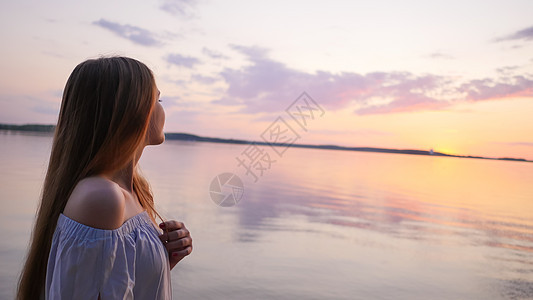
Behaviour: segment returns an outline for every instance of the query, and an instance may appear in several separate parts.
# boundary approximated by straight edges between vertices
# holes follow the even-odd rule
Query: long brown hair
[[[18,300],[38,299],[43,291],[46,278],[47,262],[53,236],[59,215],[64,209],[68,199],[76,184],[85,177],[101,174],[121,169],[132,160],[137,150],[145,140],[150,117],[156,100],[157,89],[153,75],[149,68],[139,61],[124,57],[108,57],[84,61],[76,67],[69,78],[64,89],[60,112],[54,135],[51,153],[32,235],[30,248],[20,278],[17,295]],[[156,216],[160,217],[154,208],[152,192],[148,183],[135,167],[133,178],[133,187],[138,196],[140,202],[154,221]]]

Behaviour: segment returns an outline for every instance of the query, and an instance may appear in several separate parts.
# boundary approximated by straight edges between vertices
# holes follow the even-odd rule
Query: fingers
[[[169,254],[170,266],[171,269],[180,261],[191,253],[193,248],[192,243],[192,238],[189,231],[182,222],[178,222],[173,220],[161,223],[159,226],[163,230],[163,234],[159,236],[159,237]]]
[[[187,248],[190,247],[190,251],[192,251],[192,239],[189,231],[182,222],[173,221],[167,221],[160,224],[160,228],[164,230],[163,234],[159,236],[160,239],[169,253],[179,252],[181,255],[188,252]]]
[[[159,236],[159,237],[163,243],[166,243],[182,239],[182,238],[190,236],[190,232],[183,226],[182,229],[174,230],[175,231],[166,232]]]
[[[174,258],[184,257],[185,256],[189,255],[192,251],[192,245],[182,250],[172,252],[171,256]]]
[[[167,250],[170,252],[178,250],[182,250],[188,247],[192,247],[192,239],[191,237],[187,237],[174,241],[170,242],[167,244],[166,245]]]
[[[184,225],[182,222],[174,221],[176,220],[171,220],[169,221],[164,222],[160,224],[159,223],[159,227],[165,231],[171,231],[179,229],[185,226]]]

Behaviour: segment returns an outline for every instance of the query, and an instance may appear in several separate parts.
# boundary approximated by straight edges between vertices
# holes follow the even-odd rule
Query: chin
[[[165,140],[165,138],[163,134],[159,139],[157,139],[153,145],[158,145],[162,144]]]
[[[162,144],[165,140],[165,137],[163,133],[160,137],[155,137],[148,140],[150,141],[146,144],[149,145],[158,145]]]
[[[165,136],[163,135],[162,135],[160,140],[158,144],[162,144],[165,140]]]

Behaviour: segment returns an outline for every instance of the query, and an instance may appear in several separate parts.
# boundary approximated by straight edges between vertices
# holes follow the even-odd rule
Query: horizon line
[[[355,151],[364,152],[383,153],[396,154],[419,155],[477,159],[500,160],[522,162],[533,162],[532,160],[522,158],[504,157],[489,157],[469,155],[450,154],[431,150],[405,149],[371,147],[367,146],[363,147],[353,147],[341,146],[330,144],[297,144],[275,143],[252,141],[241,139],[208,137],[190,133],[178,132],[164,132],[165,136],[169,135],[169,140],[181,140],[199,142],[226,143],[227,144],[252,144],[273,146],[282,147],[292,147],[331,150]],[[53,133],[56,125],[51,124],[28,123],[19,125],[15,124],[0,123],[0,130],[12,131],[31,132]]]

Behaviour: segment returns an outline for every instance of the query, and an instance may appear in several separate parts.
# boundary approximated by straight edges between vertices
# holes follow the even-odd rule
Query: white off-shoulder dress
[[[102,300],[113,299],[172,299],[171,290],[170,269],[167,251],[158,237],[162,232],[151,220],[148,213],[144,211],[126,221],[120,228],[113,230],[105,230],[93,228],[77,222],[61,214],[59,217],[53,238],[49,256],[46,276],[45,299],[84,299],[97,300],[99,295]]]

